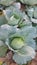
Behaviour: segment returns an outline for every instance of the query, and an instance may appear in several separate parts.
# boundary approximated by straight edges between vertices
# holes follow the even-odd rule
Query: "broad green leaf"
[[[22,3],[30,5],[34,5],[37,4],[37,0],[32,0],[34,1],[30,0],[20,0]]]
[[[5,14],[1,14],[0,17],[0,26],[7,23],[7,21],[4,15]]]
[[[20,2],[16,2],[13,4],[17,9],[21,9],[21,3]]]
[[[26,46],[24,46],[17,52],[19,55],[21,55],[21,56],[31,56],[31,57],[34,57],[35,53],[34,50],[32,50],[33,49],[32,47],[31,48],[29,46],[26,47]],[[33,51],[33,52],[32,51]],[[32,54],[33,53],[33,54]],[[32,55],[32,56],[31,55]]]
[[[27,14],[30,18],[34,16],[34,7],[30,6],[26,6],[26,10]]]
[[[37,37],[35,38],[36,46],[36,51],[37,49]]]
[[[33,18],[37,19],[37,6],[30,6],[28,7],[27,5],[26,10],[29,17],[35,17]]]
[[[16,28],[14,27],[8,26],[10,25],[4,24],[6,25],[2,25],[0,28],[0,39],[2,40],[6,40],[4,39],[8,38],[9,34],[14,34],[16,32]]]
[[[4,46],[0,46],[0,57],[4,57],[6,54],[6,52],[8,48],[5,44]]]
[[[36,51],[37,49],[37,25],[36,27]]]
[[[7,5],[7,6],[11,4],[13,2],[17,0],[0,0],[0,4]]]
[[[30,18],[31,22],[35,23],[36,25],[37,23],[37,6],[27,6],[26,9],[27,14]]]
[[[36,38],[37,36],[37,25],[36,27]]]
[[[35,53],[35,52],[32,47],[27,46],[25,47],[20,50],[19,49],[20,53],[16,53],[14,55],[13,59],[19,64],[24,64],[25,63],[26,65],[27,61],[30,61],[33,57],[34,59]],[[24,56],[20,54],[21,53],[24,53]],[[23,51],[24,51],[25,52],[23,52]],[[17,57],[18,57],[18,58],[17,59]]]
[[[37,20],[37,6],[34,6],[34,18],[36,18]]]
[[[0,40],[0,46],[3,46],[4,44],[4,42]]]
[[[35,27],[36,29],[36,34],[34,39],[35,39],[36,46],[35,47],[37,51],[37,25],[37,24],[33,23],[33,27]]]
[[[30,23],[28,19],[25,20],[25,21],[21,20],[18,25],[18,28],[21,28],[25,26],[31,26],[31,21]],[[26,21],[26,20],[27,20],[28,21]]]
[[[25,40],[25,41],[27,44],[35,49],[35,41],[36,40],[32,39],[36,37],[36,28],[35,28],[31,26],[28,27],[27,25],[26,27],[22,28],[22,30],[21,34],[24,36]],[[34,31],[35,31],[35,32],[34,33]],[[24,34],[24,32],[25,32],[25,33]],[[34,46],[33,47],[33,45],[34,45]]]

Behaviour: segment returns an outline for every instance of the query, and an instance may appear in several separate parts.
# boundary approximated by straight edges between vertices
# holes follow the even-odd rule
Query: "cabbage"
[[[35,50],[34,52],[36,45],[35,40],[32,38],[35,38],[36,32],[36,28],[35,28],[30,25],[31,26],[27,25],[29,26],[25,26],[18,29],[20,30],[17,30],[15,34],[12,34],[8,37],[10,38],[7,38],[5,43],[8,47],[10,50],[15,51],[13,52],[15,53],[13,58],[19,65],[21,63],[22,64],[30,60],[35,57]],[[35,32],[34,33],[34,31],[35,31]],[[34,45],[34,46],[33,47],[33,45]],[[17,59],[17,57],[18,57],[18,58]]]
[[[24,46],[24,42],[23,39],[19,38],[14,38],[11,43],[12,44],[10,44],[12,48],[17,49],[19,49]]]
[[[27,23],[25,24],[29,24],[26,22],[29,22],[30,23],[29,17],[27,16],[25,12],[23,12],[20,10],[12,6],[9,7],[5,10],[3,10],[5,16],[8,22],[7,24],[11,26],[17,26],[17,24],[20,28],[21,27],[25,25],[24,22],[25,22]],[[23,23],[23,19],[24,21]]]

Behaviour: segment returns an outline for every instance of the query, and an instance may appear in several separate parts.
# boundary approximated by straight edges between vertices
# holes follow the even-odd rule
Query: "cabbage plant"
[[[20,65],[25,64],[29,61],[31,61],[32,59],[34,59],[35,56],[35,50],[36,50],[36,42],[35,42],[35,39],[37,37],[37,25],[36,26],[32,26],[31,18],[32,19],[34,12],[36,9],[32,13],[30,9],[32,9],[30,8],[30,9],[29,8],[28,9],[26,8],[27,9],[27,15],[26,12],[19,9],[13,5],[11,5],[4,10],[2,9],[2,12],[0,12],[0,14],[3,12],[3,14],[2,15],[3,15],[3,17],[2,16],[0,16],[0,52],[1,52],[0,56],[5,56],[5,53],[6,53],[7,49],[9,49],[14,52],[13,60],[15,60],[16,63],[20,64]],[[10,0],[7,1],[7,0],[0,0],[0,4],[2,4],[2,5],[9,5],[10,4],[9,2],[13,1],[13,0],[10,1]],[[24,1],[21,0],[22,3],[25,2],[25,0]],[[35,16],[34,16],[36,19],[37,15],[35,14]],[[28,3],[28,4],[31,4],[31,2]],[[33,2],[33,4],[36,4]],[[4,19],[3,17],[5,17]],[[30,10],[30,13],[29,10]],[[7,19],[7,22],[6,22]],[[3,51],[2,51],[3,48]],[[6,2],[4,3],[4,2]],[[30,14],[28,15],[28,14]],[[31,17],[29,18],[29,17]],[[1,22],[3,22],[1,23]],[[27,1],[27,0],[26,0]],[[36,2],[37,3],[37,2]],[[37,7],[36,7],[37,8]],[[4,15],[3,14],[4,14]],[[5,21],[5,22],[4,21]],[[5,22],[6,22],[6,23]],[[4,54],[4,55],[3,55]]]
[[[5,16],[8,22],[7,24],[11,25],[12,26],[18,25],[19,22],[22,18],[23,20],[23,18],[25,14],[26,13],[23,13],[18,9],[12,6],[9,7],[5,10],[3,10]]]
[[[32,22],[37,24],[37,6],[30,6],[28,7],[27,5],[26,10],[27,14],[30,18],[30,19]]]
[[[20,26],[18,27],[23,26],[24,26],[26,24],[27,24],[31,25],[30,24],[26,22],[29,21],[29,18],[23,10],[23,12],[16,7],[15,6],[11,6],[7,8],[5,9],[7,10],[3,10],[5,16],[8,22],[7,24],[11,26]],[[26,21],[23,22],[24,19]],[[24,24],[24,22],[26,23]]]
[[[9,38],[6,39],[5,43],[8,47],[10,50],[14,51],[14,54],[15,52],[13,59],[19,64],[23,64],[28,62],[26,61],[28,61],[35,57],[35,50],[34,52],[36,44],[34,39],[32,38],[35,38],[36,32],[36,28],[35,28],[30,25],[31,26],[28,25],[23,27],[22,27],[18,29],[17,27],[18,31],[17,29],[16,33],[12,34],[10,34]],[[34,33],[34,31],[35,31],[35,32]],[[33,47],[33,45],[34,45],[34,46]],[[18,57],[18,58],[17,59],[17,57]]]

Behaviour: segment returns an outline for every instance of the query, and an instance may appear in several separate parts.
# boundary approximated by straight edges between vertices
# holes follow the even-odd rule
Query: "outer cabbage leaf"
[[[0,4],[6,5],[7,6],[11,4],[13,2],[17,0],[0,0]]]
[[[37,25],[36,28],[36,39],[35,37],[36,45],[36,51],[37,49]]]
[[[20,0],[22,3],[30,5],[34,5],[37,4],[37,0],[32,0],[34,1],[30,0]]]
[[[27,5],[26,10],[27,14],[30,18],[31,22],[36,23],[37,25],[37,6],[30,6],[28,7]]]
[[[4,57],[6,54],[6,52],[8,48],[5,44],[1,46],[0,47],[0,57]]]
[[[14,34],[16,32],[16,28],[8,25],[6,23],[4,26],[3,24],[0,28],[0,40],[5,40],[7,38],[9,38],[7,37],[11,34]]]
[[[32,57],[34,57],[35,56],[35,53],[34,51],[33,48],[29,47],[29,46],[24,47],[23,49],[22,48],[20,52],[25,54],[24,56],[20,55],[19,53],[15,53],[13,58],[18,64],[26,64],[27,63],[27,61],[30,61],[32,59]],[[25,51],[23,52],[23,51]],[[19,57],[17,58],[17,57]],[[24,52],[25,52],[25,53]]]
[[[4,15],[5,14],[1,14],[0,17],[0,26],[7,23],[7,21]]]

